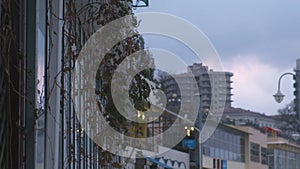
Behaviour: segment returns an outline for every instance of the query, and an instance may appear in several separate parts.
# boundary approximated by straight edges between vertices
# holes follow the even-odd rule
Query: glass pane
[[[37,37],[36,49],[37,57],[36,56],[37,64],[37,84],[36,99],[37,103],[36,104],[38,112],[37,113],[36,144],[36,169],[40,169],[44,168],[44,156],[45,152],[44,148],[45,142],[45,119],[44,108],[45,86],[44,82],[45,72],[45,57],[46,27],[46,4],[45,0],[38,0],[36,1],[37,5],[37,13],[36,17],[37,25],[37,33],[36,31]]]

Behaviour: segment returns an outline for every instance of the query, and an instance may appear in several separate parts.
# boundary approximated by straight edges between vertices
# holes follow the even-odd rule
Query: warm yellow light
[[[194,131],[196,129],[193,127],[191,127],[191,131]]]
[[[187,128],[189,127],[185,126],[185,130],[189,129]]]
[[[146,118],[145,113],[141,111],[137,111],[137,117],[143,120]]]
[[[190,136],[190,130],[187,130],[187,136]]]

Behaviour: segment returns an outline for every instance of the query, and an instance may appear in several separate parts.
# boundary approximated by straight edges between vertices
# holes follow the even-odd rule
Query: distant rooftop
[[[248,110],[241,108],[229,107],[224,109],[224,114],[235,114],[242,113],[246,115],[250,115],[254,116],[253,115],[257,116],[266,117],[272,117],[264,114],[265,113],[256,112],[249,110]]]

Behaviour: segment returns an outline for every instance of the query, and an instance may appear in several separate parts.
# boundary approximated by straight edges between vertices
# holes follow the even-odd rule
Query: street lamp
[[[192,136],[191,135],[191,131],[192,133],[195,129],[192,125],[190,128],[186,126],[185,125],[185,129],[188,137]]]
[[[291,73],[285,73],[281,75],[278,82],[278,89],[277,93],[273,95],[275,100],[277,103],[281,103],[283,100],[285,95],[281,93],[280,88],[281,79],[286,75],[291,75],[295,78],[296,78],[295,74]]]
[[[297,132],[292,134],[292,138],[296,141],[298,141],[300,137],[300,134]]]
[[[277,103],[281,103],[283,100],[285,95],[283,95],[280,91],[279,89],[275,95],[273,95],[275,100]]]
[[[172,93],[171,97],[169,97],[168,101],[170,105],[171,106],[166,107],[173,112],[178,113],[180,109],[181,103],[181,97],[176,94],[177,93]]]
[[[196,169],[202,169],[203,167],[203,162],[202,149],[202,145],[201,140],[202,142],[201,135],[201,130],[199,130],[203,125],[203,116],[202,118],[203,113],[201,107],[201,95],[200,93],[196,93],[194,94],[195,98],[195,100],[197,103],[198,98],[199,100],[199,104],[196,103],[197,109],[198,113],[195,126],[198,130],[197,129],[195,134],[196,140],[196,149],[195,153],[196,163]]]
[[[283,100],[285,95],[281,93],[280,88],[281,79],[286,75],[292,75],[294,80],[295,80],[294,86],[295,90],[294,93],[295,97],[294,102],[294,109],[296,113],[296,117],[298,121],[297,124],[297,128],[296,130],[299,134],[300,130],[300,124],[299,122],[300,118],[300,114],[299,110],[300,106],[300,92],[299,94],[300,88],[300,84],[299,86],[300,80],[300,58],[299,60],[298,58],[297,63],[295,70],[295,74],[293,73],[285,73],[280,76],[278,83],[278,90],[276,94],[274,95],[273,95],[276,102],[279,103]]]
[[[300,137],[299,132],[300,134],[300,59],[297,59],[296,62],[296,67],[294,70],[295,73],[285,73],[280,76],[278,83],[278,90],[276,94],[274,95],[273,95],[276,101],[276,102],[280,103],[284,98],[284,93],[283,95],[280,91],[280,82],[283,76],[288,75],[292,75],[294,80],[295,80],[294,85],[295,90],[294,93],[295,98],[294,101],[294,110],[296,113],[297,124],[297,128],[296,129],[297,133],[294,134],[293,138],[300,139],[297,137]]]

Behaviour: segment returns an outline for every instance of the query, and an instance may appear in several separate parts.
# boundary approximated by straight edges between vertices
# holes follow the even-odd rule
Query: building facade
[[[188,66],[188,67],[187,71],[191,71],[196,78],[199,89],[200,99],[200,104],[203,109],[209,109],[212,102],[218,102],[220,103],[225,102],[225,108],[227,107],[231,107],[231,105],[232,101],[233,101],[231,96],[233,95],[231,91],[232,89],[232,82],[231,78],[234,74],[230,72],[217,72],[212,70],[200,63],[195,63],[192,65]],[[215,95],[217,99],[216,100],[212,100],[212,95],[214,94]],[[212,91],[213,87],[214,85],[215,91]]]
[[[178,74],[166,77],[162,81],[167,98],[169,103],[167,107],[170,110],[174,112],[178,111],[178,106],[183,100],[180,98],[184,97],[188,99],[184,100],[188,103],[194,102],[200,95],[200,106],[201,110],[209,110],[212,104],[220,105],[221,106],[216,108],[224,108],[231,107],[232,98],[230,97],[232,96],[231,89],[232,89],[231,84],[232,83],[231,78],[233,74],[229,72],[216,72],[212,70],[200,63],[195,63],[187,67],[187,73]],[[195,78],[197,85],[192,84]],[[214,86],[215,91],[212,91],[213,87]],[[214,94],[214,100],[211,99]],[[181,89],[178,89],[180,85]]]
[[[262,127],[261,130],[256,127],[251,125],[245,126],[231,126],[232,127],[248,133],[245,144],[245,160],[246,166],[245,164],[246,169],[250,169],[254,168],[259,169],[293,169],[300,168],[299,164],[299,152],[300,148],[298,144],[291,138],[288,140],[279,136],[281,132],[273,128],[267,127]]]
[[[33,152],[34,148],[28,146],[34,142],[34,124],[33,126],[34,110],[32,104],[34,104],[34,88],[35,84],[33,83],[35,72],[35,67],[26,61],[29,60],[35,61],[31,51],[25,54],[24,52],[33,47],[31,39],[27,38],[31,31],[25,32],[25,29],[30,29],[30,26],[24,24],[32,21],[30,18],[26,18],[25,15],[32,16],[30,12],[35,5],[28,7],[28,4],[32,4],[32,1],[17,1],[2,0],[0,2],[1,6],[0,11],[0,90],[0,168],[9,169],[16,169],[33,164],[34,157],[30,157],[24,158],[24,154]],[[31,114],[24,112],[31,111]],[[26,122],[25,119],[29,119]],[[35,36],[30,37],[34,38]]]
[[[300,160],[300,146],[294,142],[292,142],[283,138],[275,137],[269,137],[268,140],[268,148],[267,152],[269,169],[293,169],[300,168],[300,163],[299,158]]]
[[[88,137],[84,128],[78,121],[71,96],[73,70],[76,59],[80,50],[91,35],[102,26],[109,22],[127,14],[133,14],[133,4],[129,1],[75,0],[29,0],[21,1],[0,0],[1,6],[0,10],[1,16],[0,23],[1,27],[0,84],[0,128],[0,169],[44,169],[75,168],[84,169],[115,168],[112,164],[121,163],[125,160],[109,153],[104,156],[104,150]],[[133,46],[125,45],[124,49],[143,46],[143,41],[138,37],[133,37],[130,43],[130,38],[126,41]],[[111,162],[103,162],[109,155]]]
[[[280,137],[278,131],[268,127],[259,129],[256,127],[251,125],[245,126],[239,126],[224,124],[220,124],[211,137],[207,141],[202,144],[203,162],[203,168],[214,169],[231,169],[229,168],[250,169],[296,169],[300,168],[299,163],[300,147],[292,138],[290,140]],[[271,134],[275,132],[277,134]]]
[[[248,137],[246,139],[245,149],[246,155],[245,154],[246,168],[249,169],[255,168],[258,169],[268,169],[267,147],[267,135],[266,133],[262,133],[261,131],[249,126],[235,126],[233,127],[248,133]]]
[[[203,164],[203,168],[208,169],[228,169],[233,168],[246,169],[247,163],[247,153],[246,148],[247,150],[248,133],[230,126],[220,124],[209,139],[202,144]]]

